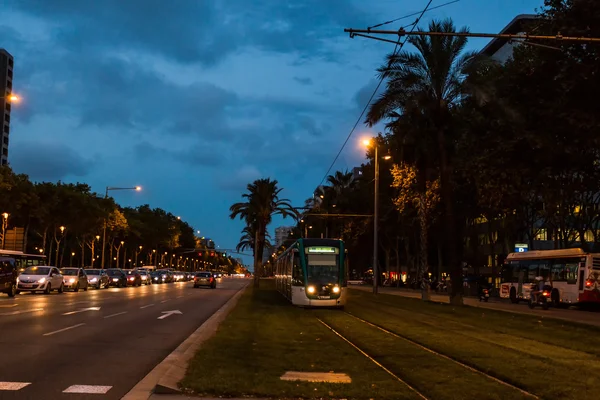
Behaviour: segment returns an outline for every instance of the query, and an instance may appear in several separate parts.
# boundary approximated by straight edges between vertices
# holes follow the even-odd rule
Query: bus
[[[346,304],[348,275],[345,249],[343,241],[336,239],[324,239],[311,238],[298,240],[276,259],[275,274],[277,290],[294,305],[308,307],[342,307]]]
[[[0,249],[0,257],[5,257],[14,258],[17,271],[22,272],[26,268],[30,266],[46,265],[46,256],[42,254],[27,254],[21,251],[5,250]]]
[[[509,298],[513,303],[517,303],[521,300],[529,300],[532,285],[537,277],[541,276],[548,285],[552,286],[551,300],[554,305],[564,304],[591,303],[600,303],[600,253],[587,253],[578,247],[573,249],[546,250],[512,253],[507,256],[501,274],[500,297]]]

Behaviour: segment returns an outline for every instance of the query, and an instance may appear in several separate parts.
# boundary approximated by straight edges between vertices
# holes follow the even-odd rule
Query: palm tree
[[[379,68],[378,72],[383,79],[387,79],[385,92],[371,105],[367,115],[367,123],[371,126],[384,119],[396,120],[407,114],[416,112],[428,120],[431,128],[422,134],[432,134],[437,148],[430,149],[430,153],[436,154],[439,161],[441,194],[445,213],[445,237],[451,242],[447,247],[448,263],[451,268],[452,283],[461,282],[462,272],[457,255],[454,240],[456,240],[453,197],[452,170],[449,134],[448,128],[451,116],[451,109],[458,104],[466,93],[465,79],[469,71],[476,66],[479,59],[476,52],[464,52],[467,41],[466,37],[431,36],[424,35],[411,37],[407,40],[417,49],[416,53],[403,52],[388,55],[386,65]],[[429,32],[456,33],[456,28],[451,19],[440,21],[432,21],[429,26]],[[462,284],[453,284],[450,299],[453,304],[462,304]],[[467,33],[468,29],[464,27],[458,32]]]
[[[242,235],[240,238],[239,242],[236,247],[236,251],[241,252],[239,251],[244,251],[248,249],[254,249],[255,235],[254,228],[251,226],[246,226],[242,231]],[[271,240],[270,234],[269,236],[268,231],[265,236],[265,246],[271,247],[270,238]]]
[[[297,219],[298,215],[297,211],[292,207],[288,199],[280,199],[279,196],[283,188],[278,188],[278,184],[277,180],[270,180],[270,178],[256,180],[247,186],[247,192],[241,196],[247,201],[233,204],[230,208],[230,218],[234,219],[238,217],[246,221],[247,226],[251,226],[255,237],[253,250],[254,258],[254,286],[258,288],[261,268],[261,260],[267,235],[266,229],[274,215],[280,215],[285,218],[290,217]]]

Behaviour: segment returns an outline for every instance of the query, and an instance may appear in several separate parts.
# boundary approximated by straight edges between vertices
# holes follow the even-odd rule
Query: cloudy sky
[[[14,90],[25,100],[13,110],[9,161],[16,171],[27,173],[35,180],[88,182],[99,193],[107,186],[143,185],[141,193],[117,192],[114,198],[123,205],[148,204],[166,209],[183,218],[223,248],[234,248],[242,223],[228,220],[228,206],[239,199],[247,183],[262,176],[277,179],[295,205],[301,205],[318,185],[375,86],[375,69],[394,45],[359,38],[349,39],[343,27],[363,28],[421,10],[428,0],[1,0],[0,45],[15,57]],[[463,0],[427,13],[420,25],[426,26],[432,18],[452,17],[458,26],[469,25],[472,32],[498,32],[517,14],[534,12],[543,0]],[[357,144],[361,135],[370,133],[361,125],[333,169],[349,169],[361,163],[364,153]],[[415,20],[413,16],[385,27],[394,30]],[[472,49],[482,48],[487,41],[475,39],[469,43]],[[451,1],[433,0],[432,7]]]

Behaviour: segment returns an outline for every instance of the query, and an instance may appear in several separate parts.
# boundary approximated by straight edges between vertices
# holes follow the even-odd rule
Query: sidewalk
[[[200,399],[205,400],[221,400],[224,398],[218,398],[196,397],[191,397],[183,395],[170,395],[152,394],[148,400],[196,400]],[[227,400],[249,400],[249,398],[227,398]],[[251,398],[251,400],[271,400],[264,398]]]
[[[544,310],[537,308],[533,309],[529,309],[526,303],[515,304],[499,299],[490,299],[489,303],[479,302],[479,298],[465,297],[464,304],[469,306],[528,315],[540,316],[558,319],[600,327],[600,313],[573,309],[561,309],[551,308],[548,310]],[[401,296],[404,297],[420,299],[421,295],[420,291],[408,289],[387,287],[379,287],[379,293]],[[447,294],[443,294],[431,293],[431,300],[435,302],[448,303],[449,299]],[[350,289],[372,292],[372,287],[365,285],[347,286]]]

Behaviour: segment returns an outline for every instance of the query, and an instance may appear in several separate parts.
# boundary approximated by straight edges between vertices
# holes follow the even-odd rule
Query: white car
[[[56,290],[60,293],[64,292],[63,277],[58,269],[58,268],[50,266],[30,266],[25,269],[17,279],[17,293],[27,291],[33,292],[42,291],[48,295],[52,290]]]

